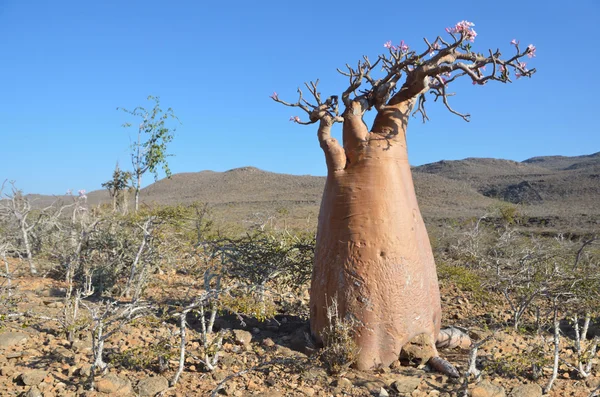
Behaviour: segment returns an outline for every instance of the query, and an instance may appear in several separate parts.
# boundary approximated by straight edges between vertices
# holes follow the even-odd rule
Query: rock
[[[276,344],[274,342],[271,338],[267,338],[262,341],[262,345],[266,347],[272,347]]]
[[[514,387],[509,395],[512,397],[541,397],[543,393],[542,389],[539,385],[535,384],[525,384]]]
[[[421,379],[417,377],[401,376],[395,380],[391,385],[392,389],[400,394],[404,393],[405,394],[411,394],[414,390],[418,388],[419,384],[421,383]]]
[[[345,389],[346,388],[350,388],[353,386],[352,382],[348,379],[344,377],[340,377],[332,382],[332,386],[339,388]]]
[[[91,351],[92,346],[90,341],[88,341],[76,340],[72,342],[71,347],[76,353],[88,352]]]
[[[47,374],[47,371],[41,370],[33,370],[21,374],[20,378],[23,383],[27,386],[37,386],[43,381]]]
[[[314,396],[316,392],[315,391],[313,388],[309,387],[303,387],[298,390],[305,396],[310,397]]]
[[[505,391],[503,387],[496,385],[492,383],[488,380],[483,380],[476,385],[471,391],[471,397],[506,397]]]
[[[589,388],[594,389],[600,387],[600,375],[597,374],[596,376],[590,376],[586,378],[585,382],[586,384]]]
[[[28,339],[28,335],[24,333],[16,332],[5,332],[0,334],[0,348],[4,348],[13,346],[24,343]]]
[[[91,375],[91,371],[92,365],[90,364],[85,364],[81,366],[79,370],[79,375],[82,376],[88,377]]]
[[[72,362],[70,363],[74,362],[75,354],[70,350],[62,346],[58,346],[52,353],[52,354],[56,361],[63,363]]]
[[[167,379],[160,375],[158,376],[148,377],[140,381],[137,386],[138,390],[139,396],[154,396],[159,393],[165,390],[169,387],[169,383]]]
[[[134,394],[130,381],[126,379],[121,378],[113,374],[109,374],[102,378],[96,382],[96,387],[97,391],[108,394],[112,396],[129,396]]]
[[[382,387],[379,392],[379,397],[389,397],[389,393]]]
[[[11,366],[5,366],[1,368],[0,369],[0,375],[7,377],[9,377],[13,376],[15,372],[15,368]]]
[[[412,361],[418,360],[417,361],[422,364],[426,363],[430,358],[436,356],[437,352],[434,345],[430,340],[431,336],[424,334],[419,334],[403,346],[401,352],[400,357]]]
[[[32,386],[25,394],[24,396],[27,397],[42,397],[42,393],[40,391],[36,386]]]
[[[243,330],[235,329],[237,330],[233,330],[234,335],[234,339],[237,344],[245,346],[249,346],[252,339],[252,335],[250,332]]]

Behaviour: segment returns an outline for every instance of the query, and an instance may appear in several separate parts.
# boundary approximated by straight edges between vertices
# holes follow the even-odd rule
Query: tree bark
[[[441,309],[438,283],[432,250],[416,198],[408,156],[405,135],[408,117],[414,103],[413,98],[380,108],[370,133],[362,120],[364,109],[357,100],[344,113],[344,150],[328,133],[322,134],[324,120],[319,129],[319,137],[328,165],[328,174],[319,216],[314,268],[310,293],[311,333],[322,344],[320,333],[327,324],[326,312],[333,299],[337,299],[341,319],[351,319],[357,324],[355,338],[360,350],[355,367],[362,370],[380,366],[387,366],[397,359],[403,346],[417,335],[425,334],[435,352],[435,341],[440,331]]]

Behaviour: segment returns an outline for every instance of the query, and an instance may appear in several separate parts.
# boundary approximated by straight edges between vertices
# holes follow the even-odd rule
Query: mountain
[[[600,223],[600,152],[591,155],[574,157],[560,156],[535,157],[521,162],[507,160],[483,158],[470,158],[452,161],[441,161],[412,168],[415,187],[423,215],[427,219],[462,219],[484,215],[491,208],[506,202],[520,205],[521,211],[534,218],[543,218],[545,222],[556,223],[573,222],[597,227]],[[325,177],[291,175],[268,172],[252,167],[243,167],[223,172],[206,171],[175,174],[169,179],[163,179],[141,190],[140,198],[142,205],[156,205],[189,204],[195,201],[209,203],[216,218],[229,223],[244,224],[262,224],[283,219],[291,224],[312,228],[316,223]],[[110,202],[110,197],[106,191],[95,191],[88,194],[89,205]],[[56,197],[32,195],[38,207],[49,205]],[[57,198],[63,200],[71,200],[67,196]]]

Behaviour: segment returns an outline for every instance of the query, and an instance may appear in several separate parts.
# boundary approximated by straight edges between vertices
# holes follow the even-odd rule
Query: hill
[[[543,223],[563,224],[567,222],[598,227],[600,216],[600,153],[575,157],[557,156],[535,157],[522,162],[485,158],[471,158],[453,161],[441,161],[412,168],[415,186],[421,209],[426,219],[461,219],[483,215],[490,208],[506,202],[520,205],[521,211],[534,218],[543,218]],[[247,224],[263,224],[277,220],[298,226],[314,228],[326,177],[289,175],[264,171],[253,167],[243,167],[223,172],[206,171],[175,174],[169,179],[163,179],[141,190],[140,198],[142,205],[159,205],[188,204],[197,201],[208,203],[216,217],[228,223]],[[88,194],[88,203],[92,205],[109,202],[108,192],[99,190]],[[31,195],[37,206],[46,206],[56,199],[69,200],[67,196],[59,197]]]

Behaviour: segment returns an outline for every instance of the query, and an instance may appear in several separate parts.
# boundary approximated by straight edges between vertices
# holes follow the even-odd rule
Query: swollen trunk
[[[388,128],[391,124],[376,121],[373,132],[369,133],[352,148],[352,139],[346,136],[346,125],[344,131],[345,151],[348,162],[343,169],[334,170],[330,166],[320,210],[314,268],[311,289],[311,332],[321,342],[320,334],[327,323],[326,311],[333,298],[338,300],[340,320],[349,319],[356,324],[356,341],[360,350],[357,365],[359,370],[388,365],[397,359],[403,346],[417,335],[424,334],[433,349],[440,328],[441,312],[439,289],[434,261],[427,233],[417,203],[406,147],[404,123]]]

